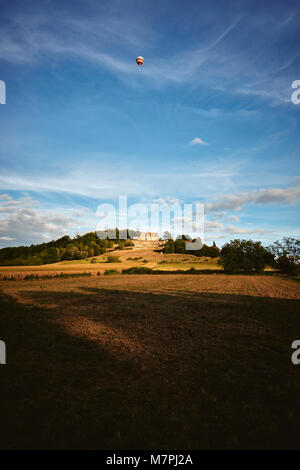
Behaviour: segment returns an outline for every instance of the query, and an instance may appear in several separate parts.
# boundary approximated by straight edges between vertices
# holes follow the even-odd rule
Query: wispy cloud
[[[207,34],[207,42],[189,46],[175,52],[169,51],[167,61],[164,52],[159,54],[156,45],[163,32],[157,30],[140,15],[131,8],[127,14],[125,9],[118,15],[102,11],[94,16],[80,17],[75,14],[59,15],[52,11],[49,15],[39,13],[15,14],[1,30],[0,58],[13,63],[40,62],[47,56],[55,60],[64,58],[89,61],[116,74],[119,80],[132,81],[136,87],[140,80],[136,80],[136,66],[133,55],[133,48],[146,56],[142,76],[147,79],[147,86],[163,85],[172,82],[180,84],[192,82],[206,86],[217,91],[256,96],[273,101],[285,103],[289,100],[289,93],[285,89],[286,79],[278,77],[299,59],[299,53],[292,52],[285,59],[284,63],[278,63],[276,72],[271,66],[261,67],[262,56],[268,57],[267,44],[265,49],[260,48],[259,61],[250,48],[245,55],[244,48],[238,45],[242,29],[246,28],[250,37],[259,42],[264,33],[263,24],[257,25],[254,20],[245,13],[236,15],[229,24],[224,25],[224,21],[219,23],[212,33]],[[280,36],[276,22],[268,23],[269,35],[274,35],[274,42]]]
[[[168,204],[166,205],[182,204],[183,202],[184,201],[180,199],[175,197],[169,196],[164,196],[166,197],[161,197],[153,199],[153,202],[159,204]]]
[[[229,234],[244,235],[264,235],[269,234],[274,232],[274,230],[253,229],[251,230],[243,229],[235,226],[230,225],[225,227],[224,232]]]
[[[236,194],[226,194],[213,203],[206,203],[206,210],[210,211],[213,210],[241,210],[243,206],[250,204],[256,204],[260,205],[269,204],[282,204],[287,205],[292,204],[296,204],[300,202],[300,187],[292,187],[288,188],[278,188],[260,189],[251,191],[247,191]]]
[[[220,231],[223,227],[223,224],[222,224],[216,220],[211,220],[213,221],[206,221],[205,224],[205,232],[216,232]]]

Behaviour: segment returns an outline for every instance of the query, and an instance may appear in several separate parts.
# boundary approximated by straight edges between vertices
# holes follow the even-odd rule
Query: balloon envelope
[[[144,63],[144,58],[142,56],[138,56],[136,59],[136,61],[139,67],[143,65],[142,64]]]

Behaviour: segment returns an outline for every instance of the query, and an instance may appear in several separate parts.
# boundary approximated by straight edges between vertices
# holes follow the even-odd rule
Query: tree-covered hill
[[[38,265],[54,263],[66,260],[80,260],[103,254],[117,244],[117,248],[121,249],[132,244],[130,238],[140,233],[130,230],[121,230],[117,229],[107,230],[107,237],[103,239],[103,232],[90,232],[83,235],[78,235],[72,238],[66,235],[56,240],[45,243],[27,246],[9,247],[0,249],[0,266]],[[167,240],[164,251],[167,253],[183,253],[203,256],[218,257],[220,252],[215,243],[210,247],[206,245],[199,251],[185,251],[185,240],[189,240],[186,236],[182,236],[182,239],[175,240],[171,239]]]
[[[83,235],[78,235],[72,239],[68,234],[55,241],[39,244],[29,246],[11,247],[0,249],[0,265],[5,266],[28,265],[37,265],[53,263],[65,260],[78,260],[103,254],[109,248],[114,247],[114,242],[122,245],[123,241],[119,239],[119,232],[117,231],[116,240],[100,239],[94,231]]]

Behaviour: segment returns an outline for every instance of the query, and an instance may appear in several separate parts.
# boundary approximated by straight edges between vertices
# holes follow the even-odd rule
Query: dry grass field
[[[1,380],[0,398],[1,434],[0,447],[4,449],[52,448],[132,449],[299,448],[300,416],[300,368],[291,363],[291,342],[300,338],[300,283],[272,275],[264,276],[188,275],[167,274],[163,275],[119,275],[84,278],[25,281],[1,281],[0,336],[7,344],[7,365],[0,366]]]
[[[126,248],[122,250],[111,251],[105,254],[95,257],[96,262],[91,264],[91,259],[72,261],[65,261],[46,265],[36,266],[0,266],[0,280],[5,276],[9,276],[22,278],[27,275],[31,274],[44,275],[53,275],[57,273],[78,273],[89,272],[93,275],[97,275],[98,272],[102,274],[107,270],[113,269],[120,272],[125,269],[144,266],[156,270],[166,271],[187,270],[191,268],[198,270],[221,270],[215,259],[207,258],[199,258],[193,255],[179,254],[164,254],[160,252],[163,245],[161,242],[141,242],[137,242],[133,248]],[[119,262],[110,263],[106,261],[110,255],[119,258]]]

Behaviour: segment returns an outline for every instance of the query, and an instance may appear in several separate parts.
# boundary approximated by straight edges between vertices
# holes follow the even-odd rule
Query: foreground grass
[[[121,276],[116,275],[95,279],[69,279],[3,283],[5,289],[0,298],[0,335],[7,343],[7,365],[1,367],[0,411],[2,432],[0,448],[93,448],[116,449],[151,448],[167,449],[216,448],[299,448],[300,414],[300,369],[292,365],[290,344],[300,333],[299,298],[299,284],[267,276],[200,276],[167,275]]]

